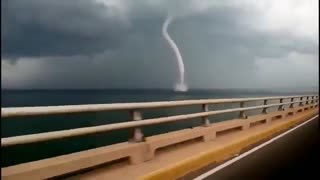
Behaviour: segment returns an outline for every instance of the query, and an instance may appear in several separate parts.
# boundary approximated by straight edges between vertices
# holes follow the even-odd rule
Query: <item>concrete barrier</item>
[[[47,159],[26,163],[5,168],[1,168],[1,173],[2,179],[14,180],[37,179],[46,179],[66,174],[95,166],[116,160],[124,158],[128,158],[132,164],[140,163],[145,161],[145,155],[147,151],[147,147],[145,143],[122,143],[113,145],[69,154]]]
[[[169,167],[146,176],[142,179],[160,179],[158,178],[170,179],[180,177],[186,173],[201,167],[209,162],[221,160],[231,153],[237,152],[244,147],[251,144],[262,140],[265,134],[269,136],[276,132],[283,130],[299,121],[300,113],[304,111],[316,112],[317,104],[301,105],[302,101],[294,102],[272,105],[267,105],[254,107],[240,108],[226,110],[210,111],[203,113],[184,115],[147,120],[141,120],[134,122],[104,125],[100,131],[113,130],[138,126],[144,124],[154,124],[182,120],[185,116],[192,117],[205,117],[211,114],[216,114],[241,111],[244,116],[244,110],[248,110],[271,107],[286,104],[300,103],[301,106],[290,108],[283,110],[231,120],[215,123],[174,132],[148,137],[142,142],[138,142],[130,143],[126,142],[70,154],[12,166],[1,169],[3,179],[45,179],[76,172],[92,167],[128,157],[131,164],[137,164],[152,160],[155,156],[156,150],[180,143],[196,139],[200,139],[205,142],[210,141],[214,141],[220,134],[231,133],[234,131],[244,131],[258,125],[270,123],[288,116],[292,116],[293,121],[288,121],[285,125],[267,131],[245,140],[241,139],[230,142],[230,145],[218,151],[203,154],[196,158],[192,158],[183,163]],[[69,130],[65,132],[55,132],[41,133],[47,135],[41,138],[40,134],[9,138],[1,138],[5,140],[5,145],[11,145],[23,143],[38,142],[40,137],[42,141],[59,137],[66,137],[84,134],[90,132],[100,132],[99,130],[95,131],[91,127],[79,130],[70,135]],[[9,110],[12,114],[8,113],[6,116],[17,115],[17,111]],[[41,110],[40,114],[45,113]],[[28,113],[24,111],[23,114]]]

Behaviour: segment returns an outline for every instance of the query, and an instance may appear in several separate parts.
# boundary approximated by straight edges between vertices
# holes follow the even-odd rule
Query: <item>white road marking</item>
[[[320,115],[317,115],[312,118],[301,124],[283,133],[262,144],[240,155],[235,158],[228,161],[223,164],[222,164],[207,172],[195,178],[194,180],[201,180],[209,176],[226,167],[243,158],[260,149],[267,145],[284,136],[302,126],[310,122],[318,117]]]

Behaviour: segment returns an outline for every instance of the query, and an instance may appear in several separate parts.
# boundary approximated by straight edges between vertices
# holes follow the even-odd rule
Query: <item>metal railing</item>
[[[239,118],[247,119],[247,116],[244,111],[259,109],[263,109],[262,112],[267,113],[267,108],[279,106],[278,111],[284,111],[284,105],[290,105],[289,108],[293,108],[293,104],[299,103],[299,106],[303,106],[303,103],[309,104],[309,103],[317,105],[318,103],[318,95],[306,95],[304,96],[284,96],[270,97],[248,98],[220,99],[196,100],[173,101],[159,102],[129,103],[102,104],[84,105],[70,105],[58,106],[36,107],[28,107],[6,108],[1,108],[1,120],[6,120],[11,117],[26,116],[34,116],[54,114],[80,113],[89,112],[113,111],[120,110],[129,110],[133,121],[88,127],[72,129],[26,135],[17,136],[13,137],[1,138],[1,146],[4,147],[21,144],[33,143],[70,137],[79,136],[123,129],[133,129],[132,137],[128,139],[133,142],[139,142],[143,141],[142,127],[147,126],[171,122],[194,119],[195,118],[202,118],[203,126],[209,126],[210,124],[208,117],[214,115],[235,112],[240,112]],[[148,119],[143,119],[141,110],[146,109],[185,106],[190,106],[192,105],[201,105],[203,112],[156,118]],[[212,104],[220,104],[222,103],[240,103],[240,108],[237,108],[209,111],[208,105]],[[260,105],[248,107],[244,107],[245,102],[249,102],[251,101],[263,101],[263,105]],[[269,100],[280,100],[280,103],[268,104]],[[290,102],[283,102],[284,99],[291,99]],[[295,101],[293,100],[299,97],[299,101]]]

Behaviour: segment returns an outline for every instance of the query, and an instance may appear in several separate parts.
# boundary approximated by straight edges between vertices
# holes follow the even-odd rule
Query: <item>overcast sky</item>
[[[319,59],[319,34],[319,11],[318,0],[179,0],[68,0],[64,1],[44,0],[1,0],[1,68],[2,72],[1,81],[2,88],[127,88],[172,88],[177,80],[177,65],[174,54],[160,32],[168,13],[176,17],[167,29],[170,35],[180,49],[185,64],[187,85],[191,88],[295,88],[309,89],[318,87]]]

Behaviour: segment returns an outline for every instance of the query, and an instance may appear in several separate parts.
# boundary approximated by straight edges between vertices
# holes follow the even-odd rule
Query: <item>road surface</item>
[[[260,149],[224,168],[203,179],[206,180],[247,180],[256,179],[260,180],[265,179],[286,179],[290,178],[305,177],[308,173],[308,177],[312,176],[317,179],[320,178],[320,171],[319,167],[320,159],[320,130],[319,119],[318,117],[284,136],[276,140],[270,144]],[[201,175],[199,174],[193,177]]]

